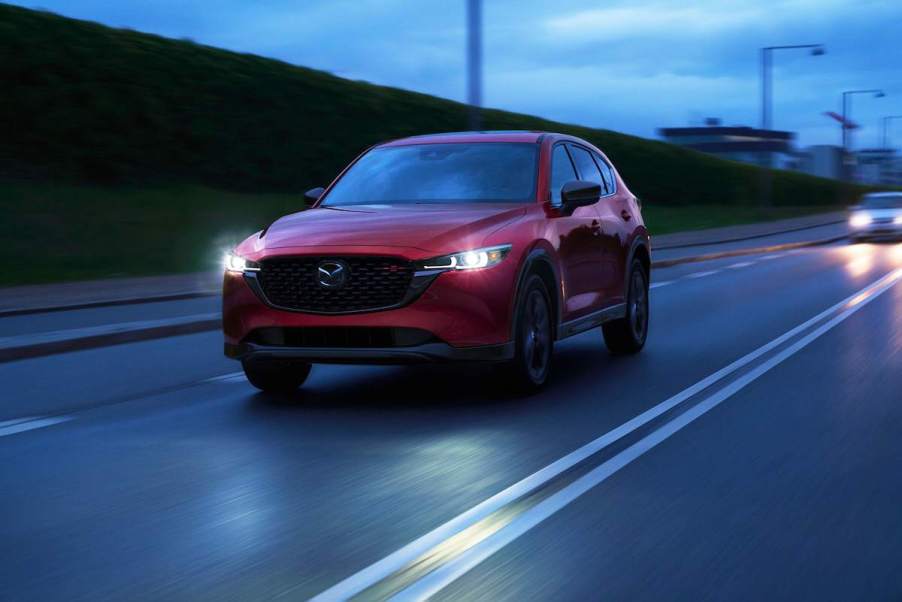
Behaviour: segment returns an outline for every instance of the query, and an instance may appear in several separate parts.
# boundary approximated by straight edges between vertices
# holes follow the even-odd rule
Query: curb
[[[41,313],[47,313],[106,307],[158,302],[185,300],[214,296],[220,294],[220,290],[210,290],[149,296],[77,303],[66,305],[56,305],[37,307],[4,309],[0,311],[0,318],[27,315]]]
[[[682,264],[699,262],[729,257],[748,255],[794,249],[799,248],[819,246],[828,244],[846,239],[848,235],[843,235],[834,237],[812,241],[806,241],[780,244],[758,247],[711,253],[702,255],[677,258],[668,260],[652,261],[652,268],[661,268],[670,267]]]
[[[660,250],[668,250],[685,248],[689,248],[695,246],[704,246],[725,244],[769,237],[784,234],[819,228],[836,224],[845,223],[845,219],[835,220],[811,225],[796,227],[778,231],[730,238],[725,238],[711,242],[695,242],[658,246],[654,247]],[[661,235],[665,237],[670,235]]]
[[[202,314],[174,319],[127,323],[27,335],[0,338],[0,363],[68,352],[109,346],[214,330],[221,328],[221,318],[219,314]]]

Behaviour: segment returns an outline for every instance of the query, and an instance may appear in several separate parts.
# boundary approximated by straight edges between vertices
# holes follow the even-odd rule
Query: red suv
[[[649,238],[638,203],[603,153],[586,141],[562,134],[530,132],[481,132],[415,136],[378,145],[358,156],[327,189],[315,188],[305,195],[312,208],[281,218],[241,243],[226,258],[223,310],[226,355],[240,360],[249,381],[261,390],[286,392],[303,384],[313,363],[399,363],[440,361],[489,361],[501,364],[515,387],[528,390],[541,386],[548,377],[554,342],[600,326],[608,348],[615,353],[635,353],[644,346],[648,329]]]

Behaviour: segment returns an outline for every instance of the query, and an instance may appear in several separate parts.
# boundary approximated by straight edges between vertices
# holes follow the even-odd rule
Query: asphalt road
[[[902,587],[902,244],[837,245],[679,265],[653,273],[651,337],[645,350],[633,358],[608,356],[596,331],[560,343],[551,382],[541,394],[520,400],[497,388],[490,368],[449,366],[393,367],[316,366],[304,390],[292,398],[268,399],[235,376],[237,365],[223,358],[218,333],[196,334],[0,364],[0,517],[0,600],[288,600],[339,596],[459,599],[900,600]]]

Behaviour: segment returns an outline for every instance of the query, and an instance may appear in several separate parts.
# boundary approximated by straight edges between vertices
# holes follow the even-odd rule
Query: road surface
[[[317,366],[301,394],[276,400],[255,392],[222,355],[219,333],[200,333],[0,364],[0,517],[0,600],[228,600],[381,598],[613,600],[900,600],[902,589],[902,244],[842,244],[687,264],[654,271],[649,345],[638,357],[609,357],[596,331],[559,343],[552,380],[540,394],[524,399],[511,398],[495,385],[491,368],[450,366],[392,367]],[[129,319],[208,311],[213,299],[48,314],[29,323],[57,327]],[[29,328],[25,316],[0,321],[0,335]]]

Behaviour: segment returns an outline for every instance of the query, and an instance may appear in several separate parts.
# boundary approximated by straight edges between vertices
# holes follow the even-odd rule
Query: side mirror
[[[576,208],[593,204],[597,202],[601,195],[601,189],[600,184],[587,181],[575,180],[567,183],[561,188],[561,198],[562,202],[561,209],[564,214],[571,215]]]
[[[305,202],[308,206],[312,205],[317,202],[324,192],[326,190],[322,187],[317,187],[311,189],[304,193],[304,198]]]

